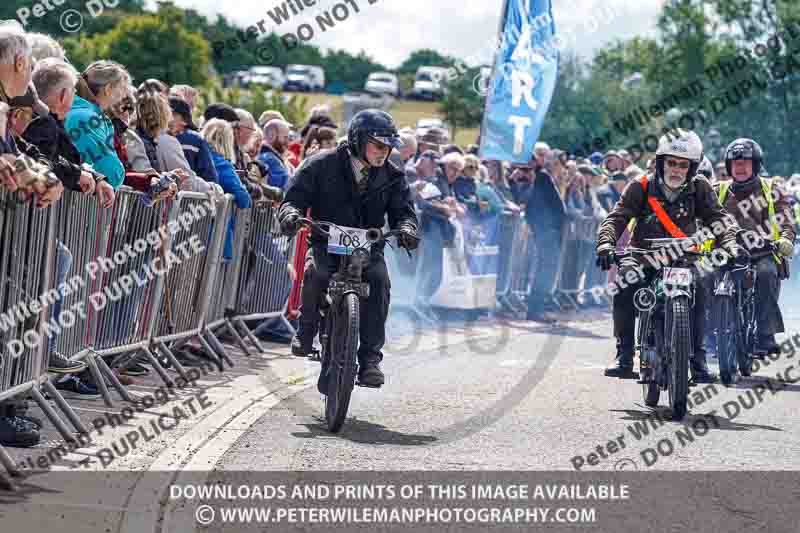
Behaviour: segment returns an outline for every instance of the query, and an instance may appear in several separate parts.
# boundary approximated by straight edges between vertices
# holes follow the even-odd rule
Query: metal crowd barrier
[[[295,244],[293,240],[281,234],[277,220],[277,208],[273,203],[266,202],[255,205],[249,210],[236,210],[237,222],[237,235],[234,248],[234,256],[238,259],[230,267],[225,284],[236,290],[226,293],[221,300],[226,308],[232,310],[234,322],[260,350],[260,343],[247,325],[246,321],[275,319],[281,322],[286,329],[293,333],[294,329],[286,315],[293,281],[290,275],[290,266],[294,258]],[[302,281],[302,269],[298,274]],[[222,317],[216,317],[218,325]],[[241,224],[239,218],[246,222]]]
[[[207,195],[199,193],[183,192],[178,194],[169,216],[170,220],[178,221],[179,229],[175,233],[168,249],[191,249],[193,253],[159,281],[161,290],[157,292],[155,308],[159,310],[155,319],[150,321],[149,337],[154,349],[158,350],[181,375],[185,377],[184,370],[167,343],[176,343],[171,347],[176,348],[194,337],[198,340],[207,356],[223,371],[225,362],[232,367],[233,363],[222,344],[207,324],[213,293],[220,284],[219,269],[223,258],[225,237],[228,233],[230,210],[232,196],[226,194],[222,202],[212,205]]]
[[[45,209],[35,209],[31,202],[19,203],[16,193],[0,190],[0,307],[2,326],[0,334],[0,404],[13,405],[16,401],[30,397],[35,401],[67,442],[77,442],[76,438],[42,394],[42,388],[54,401],[77,431],[84,434],[89,432],[48,378],[45,325],[49,317],[53,285],[53,268],[56,244],[56,210],[52,207]],[[20,474],[9,454],[0,445],[0,462],[12,476]]]
[[[510,264],[512,265],[511,269],[510,294],[519,302],[526,307],[530,286],[533,280],[534,272],[532,272],[533,256],[536,252],[532,231],[524,218],[522,218],[516,235],[513,242]]]
[[[519,260],[519,255],[516,250],[518,236],[522,229],[522,225],[525,223],[522,214],[504,210],[500,217],[498,230],[499,262],[498,267],[496,295],[499,303],[509,311],[516,313],[524,312],[524,305],[515,293],[513,289],[514,272],[523,266],[514,262]]]
[[[84,313],[75,313],[75,325],[70,328],[64,328],[55,338],[52,348],[69,357],[74,356],[94,345],[98,314],[91,312],[92,304],[90,296],[101,289],[102,276],[91,276],[86,267],[99,256],[104,255],[107,248],[113,211],[109,209],[98,209],[96,198],[68,190],[54,207],[57,211],[57,236],[56,271],[65,270],[65,289],[60,304],[62,312],[82,309]],[[66,259],[67,264],[59,264]]]
[[[554,295],[556,303],[563,310],[576,310],[580,304],[585,303],[587,298],[594,298],[598,303],[602,295],[598,294],[603,290],[593,285],[594,265],[594,243],[596,234],[600,221],[594,216],[577,215],[571,218],[568,223],[564,225],[562,232],[562,249],[558,280]]]

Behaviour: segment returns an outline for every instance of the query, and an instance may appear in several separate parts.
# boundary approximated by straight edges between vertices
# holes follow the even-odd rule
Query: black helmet
[[[369,140],[394,148],[398,148],[402,146],[394,120],[388,113],[375,109],[367,109],[359,112],[353,117],[348,129],[348,146],[352,155],[357,158],[363,159],[365,146]]]
[[[732,160],[753,160],[753,176],[759,176],[762,165],[763,153],[761,147],[754,140],[746,138],[739,138],[729,144],[725,151],[725,164],[728,175],[732,177]]]

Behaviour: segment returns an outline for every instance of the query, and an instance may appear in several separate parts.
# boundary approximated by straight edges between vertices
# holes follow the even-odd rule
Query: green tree
[[[63,0],[60,5],[50,2],[55,9],[45,12],[43,16],[37,18],[33,13],[35,3],[28,0],[3,0],[0,4],[0,20],[16,19],[23,23],[27,31],[45,33],[55,38],[60,39],[76,35],[67,32],[62,27],[60,18],[65,11],[71,9],[80,13],[83,18],[83,25],[80,31],[82,35],[90,36],[110,30],[119,18],[133,14],[143,14],[145,0],[119,0],[113,9],[104,7],[103,12],[95,18],[89,11],[86,0]]]
[[[480,68],[469,68],[460,75],[445,84],[446,90],[445,95],[441,102],[439,110],[444,116],[445,121],[451,126],[451,138],[455,138],[458,128],[467,128],[479,126],[483,118],[484,98],[474,87],[473,81],[480,73]]]
[[[400,74],[416,74],[417,69],[422,66],[451,66],[455,64],[455,60],[451,57],[442,55],[436,51],[431,49],[422,49],[412,52],[410,55],[400,66],[396,71]]]
[[[112,31],[96,36],[96,51],[100,57],[116,61],[126,66],[135,80],[140,81],[149,78],[159,79],[170,85],[181,83],[196,85],[203,85],[209,79],[210,55],[210,47],[201,35],[186,30],[178,21],[158,16],[137,16],[126,18]]]

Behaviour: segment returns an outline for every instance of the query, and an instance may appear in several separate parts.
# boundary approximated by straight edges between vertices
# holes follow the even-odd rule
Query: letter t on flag
[[[528,163],[532,157],[533,148],[538,139],[555,87],[558,70],[558,52],[555,40],[556,32],[552,15],[551,0],[505,0],[500,28],[501,43],[496,55],[491,80],[486,98],[486,107],[481,132],[480,157],[484,159],[510,161],[514,163]]]

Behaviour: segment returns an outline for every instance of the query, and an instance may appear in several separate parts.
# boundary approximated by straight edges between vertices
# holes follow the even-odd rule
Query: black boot
[[[380,364],[382,357],[373,355],[369,356],[363,356],[359,355],[358,384],[365,387],[378,388],[382,386],[385,381],[385,377],[380,368]]]
[[[313,340],[309,340],[301,339],[297,333],[292,339],[291,344],[291,351],[294,356],[299,357],[308,357],[313,351]]]
[[[40,440],[40,434],[38,428],[30,421],[16,415],[14,406],[9,402],[0,402],[0,445],[11,447],[31,447],[37,445]]]
[[[714,383],[718,380],[718,376],[709,370],[706,360],[706,355],[704,351],[699,351],[690,359],[690,366],[692,381],[697,384],[702,383]]]
[[[604,370],[604,375],[610,377],[616,377],[622,379],[638,379],[638,373],[633,371],[633,350],[629,348],[618,347],[614,363]]]
[[[774,334],[769,334],[767,335],[758,335],[755,351],[758,354],[776,354],[780,353],[780,348],[775,339]]]

